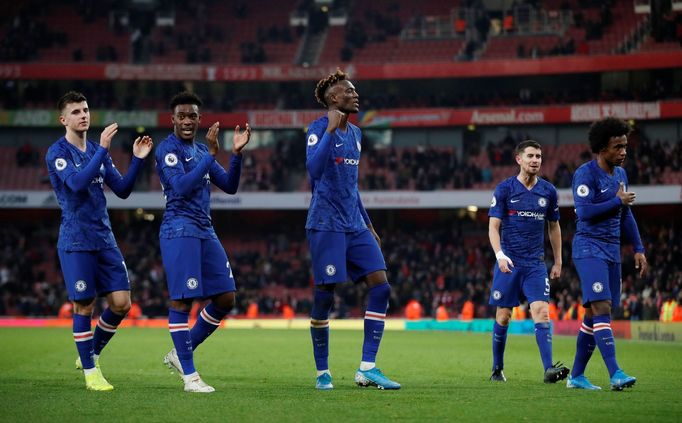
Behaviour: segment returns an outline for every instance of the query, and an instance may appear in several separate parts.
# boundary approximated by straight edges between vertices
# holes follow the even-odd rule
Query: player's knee
[[[110,304],[109,307],[113,312],[119,315],[126,315],[130,311],[131,305],[130,299],[126,299],[128,300],[120,300],[116,302]]]
[[[539,307],[533,308],[531,309],[532,315],[533,318],[536,323],[545,322],[549,322],[549,310],[547,306],[543,306],[545,307]]]
[[[496,315],[496,320],[498,324],[504,326],[508,326],[511,319],[511,309],[506,308],[502,308],[497,310]]]
[[[94,298],[91,299],[75,301],[73,303],[74,308],[73,311],[75,314],[86,315],[92,315],[94,307],[95,302]]]
[[[230,292],[219,296],[214,299],[215,306],[224,311],[227,312],[231,311],[234,307],[236,301],[236,297],[234,292]]]
[[[391,288],[388,282],[385,281],[382,283],[374,286],[370,288],[370,293],[378,299],[388,301],[390,296]]]

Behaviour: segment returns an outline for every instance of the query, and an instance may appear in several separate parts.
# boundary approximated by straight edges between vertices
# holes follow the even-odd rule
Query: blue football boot
[[[330,373],[326,372],[316,378],[316,389],[321,390],[329,390],[333,389],[332,378]]]
[[[623,372],[623,371],[619,369],[611,376],[610,381],[611,389],[615,391],[621,391],[625,388],[631,387],[636,383],[636,378],[628,375]]]
[[[574,378],[569,375],[568,377],[567,384],[566,383],[567,388],[579,389],[592,390],[601,390],[601,387],[594,385],[582,374]]]
[[[384,390],[396,390],[401,388],[400,384],[391,380],[384,375],[379,369],[376,367],[366,371],[358,370],[355,375],[355,381],[357,385],[362,387],[375,386],[379,389]]]

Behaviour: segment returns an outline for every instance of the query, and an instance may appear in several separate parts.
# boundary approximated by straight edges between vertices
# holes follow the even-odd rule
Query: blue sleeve
[[[494,192],[491,202],[490,208],[488,213],[489,217],[494,217],[502,219],[506,212],[506,202],[508,195],[508,189],[501,184],[498,184]]]
[[[322,131],[321,125],[317,125],[313,128],[312,124],[308,132],[307,141],[307,148],[306,167],[310,175],[311,179],[316,180],[321,177],[332,150],[331,146],[334,138],[336,138],[336,134],[329,134],[326,130]]]
[[[617,195],[608,200],[598,203],[593,203],[596,187],[591,176],[580,168],[575,174],[573,180],[573,194],[576,214],[580,220],[591,220],[605,214],[611,213],[622,206],[622,202]]]
[[[553,186],[550,187],[551,192],[550,195],[548,211],[547,216],[547,220],[552,221],[558,221],[560,218],[559,208],[558,201],[558,196],[556,188]]]
[[[119,198],[128,198],[132,190],[144,160],[133,156],[129,169],[124,178],[121,175],[113,164],[111,157],[107,155],[104,161],[106,171],[105,182]]]
[[[637,224],[635,220],[632,212],[630,207],[625,207],[621,217],[621,229],[627,241],[632,244],[634,249],[635,253],[644,253],[644,247],[641,240]]]
[[[229,171],[227,171],[217,162],[214,161],[210,168],[209,173],[211,178],[211,182],[228,194],[236,194],[239,184],[241,171],[242,159],[241,155],[233,155],[231,158]]]
[[[201,182],[204,176],[208,171],[210,167],[215,161],[214,156],[208,154],[204,155],[195,168],[188,173],[177,172],[167,178],[173,190],[181,196],[186,196]],[[175,166],[179,169],[182,169],[182,166]]]
[[[77,192],[86,189],[99,171],[103,161],[108,152],[108,150],[98,145],[97,151],[90,161],[81,171],[72,173],[67,177],[65,178],[64,183],[73,191]]]
[[[369,226],[371,225],[371,221],[365,208],[362,202],[359,192],[357,193],[358,201],[358,206],[363,219],[366,225]]]

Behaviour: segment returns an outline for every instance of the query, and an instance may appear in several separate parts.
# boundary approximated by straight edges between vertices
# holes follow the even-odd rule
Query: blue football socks
[[[329,315],[333,304],[334,296],[333,291],[315,289],[314,294],[314,301],[311,313],[311,322],[310,330],[313,347],[313,352],[317,371],[324,371],[329,369],[328,361],[329,349]]]
[[[125,315],[120,315],[114,312],[109,308],[107,308],[100,317],[94,332],[93,342],[95,355],[99,355],[109,341],[115,334],[118,326],[125,317]]]
[[[364,320],[364,339],[362,351],[362,362],[367,363],[374,363],[376,358],[384,330],[386,313],[388,308],[388,301],[390,294],[390,286],[387,282],[369,289],[368,296],[368,303]]]
[[[615,342],[610,323],[611,320],[609,315],[593,316],[594,324],[594,337],[603,359],[608,369],[610,376],[613,376],[615,372],[619,369],[616,359]]]
[[[91,369],[95,367],[93,355],[94,354],[93,343],[93,334],[91,330],[91,316],[87,316],[78,314],[73,314],[73,336],[82,365],[83,369],[86,370]]]
[[[198,318],[190,332],[193,351],[212,334],[220,325],[222,320],[228,313],[228,311],[221,310],[211,302],[200,312]]]
[[[503,326],[499,324],[495,321],[493,328],[493,338],[492,342],[493,358],[493,370],[498,369],[504,369],[504,353],[506,344],[507,336],[508,326]]]
[[[571,373],[572,378],[582,375],[585,371],[586,366],[589,361],[596,346],[595,338],[593,334],[593,318],[585,316],[578,334],[576,345],[576,353]]]
[[[544,369],[545,371],[552,366],[552,337],[551,324],[548,322],[543,322],[541,323],[535,323],[535,335]]]
[[[168,322],[170,334],[183,370],[184,375],[190,375],[196,372],[193,361],[193,353],[192,342],[189,330],[189,313],[169,308],[169,318]]]

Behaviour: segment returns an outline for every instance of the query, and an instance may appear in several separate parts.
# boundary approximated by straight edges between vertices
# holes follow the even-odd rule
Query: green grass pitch
[[[76,353],[69,330],[59,328],[0,329],[0,422],[238,422],[473,421],[561,421],[580,422],[682,421],[682,345],[618,340],[617,347],[619,362],[625,371],[639,378],[634,388],[623,392],[609,392],[607,371],[597,350],[586,373],[592,382],[606,389],[600,392],[567,390],[564,383],[545,386],[534,336],[509,336],[505,364],[506,384],[489,383],[491,335],[448,332],[386,332],[378,358],[379,368],[404,386],[398,392],[355,387],[353,377],[360,360],[362,331],[332,330],[330,365],[334,379],[335,390],[323,392],[314,390],[315,374],[309,332],[304,330],[250,330],[226,329],[218,331],[197,350],[194,361],[205,381],[216,388],[216,394],[184,394],[179,377],[162,365],[162,357],[172,346],[166,329],[121,328],[101,357],[102,372],[115,387],[114,392],[90,392],[85,389],[82,373],[74,369]],[[575,346],[575,337],[554,338],[554,358],[571,365]]]

